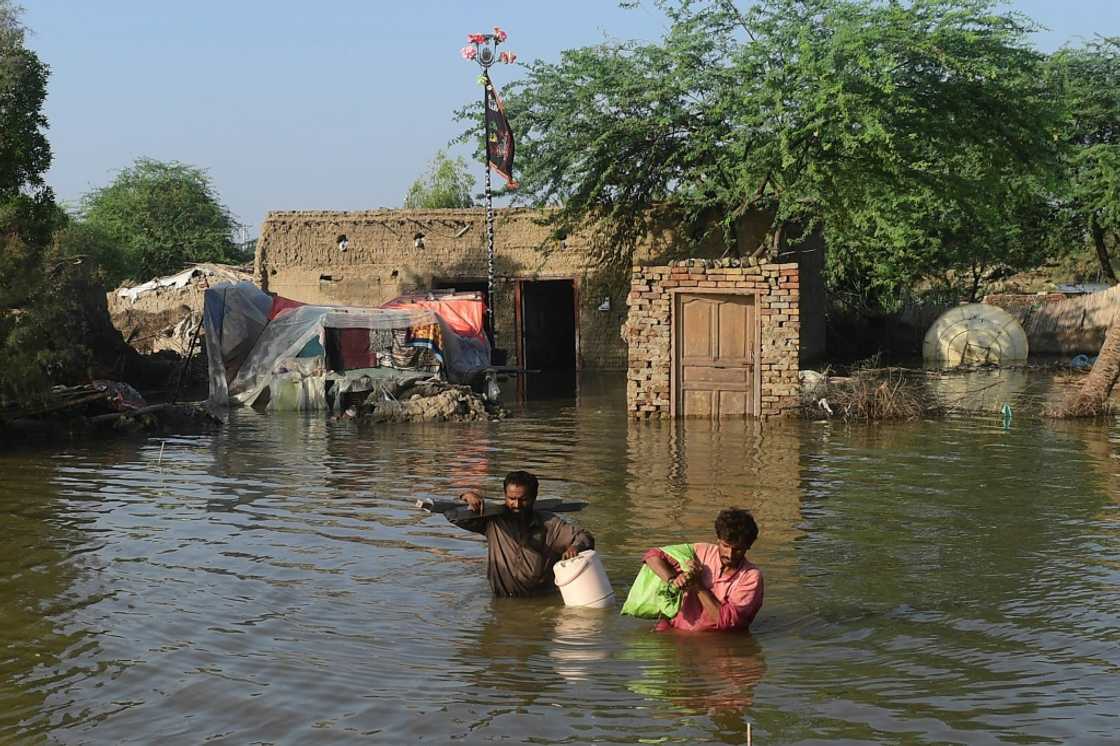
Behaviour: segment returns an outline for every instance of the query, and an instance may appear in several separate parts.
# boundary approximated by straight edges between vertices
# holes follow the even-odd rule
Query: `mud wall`
[[[404,292],[487,280],[485,213],[482,209],[458,210],[386,210],[362,212],[271,212],[264,221],[257,247],[256,277],[265,290],[305,302],[350,305],[378,305]],[[551,227],[542,224],[539,210],[507,209],[495,211],[496,279],[494,304],[497,346],[509,351],[511,364],[515,362],[514,289],[517,280],[567,279],[573,281],[576,293],[579,366],[587,368],[625,368],[625,347],[618,333],[625,313],[624,290],[612,292],[592,268],[590,236],[554,236]],[[607,300],[607,310],[597,310]]]
[[[262,289],[304,302],[362,306],[377,305],[405,292],[485,282],[487,276],[485,210],[480,208],[457,210],[384,210],[357,212],[305,211],[268,213],[257,244],[255,275]],[[520,363],[516,358],[515,289],[519,280],[572,280],[576,298],[577,366],[590,369],[626,369],[628,349],[620,331],[625,320],[629,267],[611,277],[596,269],[596,239],[592,231],[560,236],[545,221],[541,210],[508,208],[495,210],[495,319],[497,347],[508,350],[510,363]],[[806,353],[819,357],[824,353],[824,244],[815,236],[788,250],[784,246],[782,263],[805,263],[804,281],[812,286],[815,298],[812,315],[803,315],[804,333],[815,335],[801,342]],[[671,256],[716,257],[723,251],[714,236],[707,244],[684,243],[669,225],[653,229],[635,256],[637,263],[665,263]],[[765,233],[770,218],[762,214],[745,216],[737,232],[741,251],[753,251]]]
[[[253,280],[252,275],[238,268],[226,265],[200,264],[196,273],[181,287],[170,285],[156,287],[133,296],[127,293],[122,294],[127,288],[114,289],[106,294],[107,307],[113,324],[127,343],[138,352],[145,355],[167,350],[181,356],[187,355],[194,332],[201,319],[205,290],[215,285]],[[202,350],[201,339],[196,344],[196,353]]]
[[[1114,315],[1120,308],[1120,285],[1091,294],[1072,296],[1055,293],[1029,295],[1019,294],[987,295],[982,302],[1000,307],[1016,317],[1027,334],[1031,355],[1074,355],[1082,353],[1095,355],[1103,342],[1106,330]]]

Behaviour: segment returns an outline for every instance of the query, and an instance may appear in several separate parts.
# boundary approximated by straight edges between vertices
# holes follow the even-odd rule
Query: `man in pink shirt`
[[[758,527],[750,511],[730,507],[719,513],[715,522],[716,544],[696,543],[693,547],[697,559],[691,568],[681,568],[674,559],[659,549],[649,549],[642,560],[662,580],[683,590],[685,594],[679,611],[674,618],[660,620],[656,629],[660,631],[671,629],[688,631],[729,630],[746,630],[762,606],[764,589],[761,569],[746,559],[746,553],[758,537]]]

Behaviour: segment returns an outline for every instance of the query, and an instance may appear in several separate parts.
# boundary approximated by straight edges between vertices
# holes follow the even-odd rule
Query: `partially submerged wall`
[[[1032,355],[1058,355],[1095,354],[1099,351],[1107,329],[1114,315],[1120,308],[1120,285],[1099,292],[1083,295],[1069,296],[1059,293],[1050,293],[1033,295],[1013,294],[988,295],[983,299],[984,303],[1002,308],[1016,318],[1026,332]]]
[[[304,302],[364,306],[378,305],[404,292],[484,282],[488,276],[484,209],[461,210],[384,210],[361,212],[272,212],[266,217],[258,243],[256,273],[263,289]],[[592,266],[590,237],[581,235],[558,238],[541,220],[540,211],[524,209],[495,210],[496,283],[494,304],[497,347],[507,349],[515,363],[514,297],[516,280],[571,279],[576,292],[579,366],[590,368],[624,368],[626,352],[618,334],[625,312],[623,296],[602,284]]]
[[[359,212],[304,211],[268,213],[257,246],[256,275],[264,290],[309,303],[375,306],[406,292],[436,288],[477,289],[487,278],[485,210],[479,208],[456,210],[382,210]],[[597,369],[624,369],[627,365],[627,346],[620,333],[626,314],[627,268],[611,279],[597,269],[595,238],[590,230],[560,237],[544,220],[546,214],[538,209],[495,209],[495,310],[496,346],[508,351],[510,363],[524,364],[515,358],[518,345],[515,311],[518,282],[566,279],[573,283],[576,303],[577,367]],[[802,355],[816,359],[824,354],[824,244],[818,235],[801,242],[783,242],[781,263],[799,262],[805,268],[800,276],[811,296],[802,312]],[[715,257],[724,250],[714,236],[706,245],[684,244],[667,223],[653,230],[635,255],[635,262],[661,263],[674,256]],[[741,251],[754,251],[770,223],[766,214],[751,214],[742,219],[737,232]]]
[[[627,397],[628,410],[634,418],[666,418],[671,416],[673,373],[672,347],[674,295],[694,289],[713,291],[749,291],[755,295],[761,330],[758,364],[760,381],[759,414],[764,418],[787,414],[797,409],[799,396],[798,371],[800,326],[800,287],[798,265],[794,263],[762,264],[734,267],[730,261],[710,263],[682,261],[668,266],[635,267],[628,299],[629,309],[626,331],[629,343]]]

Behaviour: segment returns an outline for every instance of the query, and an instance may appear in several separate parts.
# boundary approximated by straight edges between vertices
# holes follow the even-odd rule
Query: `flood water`
[[[500,423],[380,426],[239,412],[220,434],[116,440],[0,455],[0,743],[592,743],[745,743],[748,724],[755,743],[1110,743],[1120,731],[1120,432],[1116,424],[1059,424],[1018,418],[1005,429],[998,414],[898,425],[627,422],[620,377],[584,377],[577,397],[531,401]],[[751,507],[762,529],[751,557],[766,573],[766,603],[749,634],[685,636],[650,632],[651,623],[604,612],[564,609],[558,599],[494,600],[485,581],[483,541],[411,506],[418,496],[452,496],[467,485],[496,490],[505,472],[518,467],[540,474],[543,495],[591,501],[577,519],[594,533],[616,591],[624,595],[646,547],[711,538],[713,515],[727,504]]]

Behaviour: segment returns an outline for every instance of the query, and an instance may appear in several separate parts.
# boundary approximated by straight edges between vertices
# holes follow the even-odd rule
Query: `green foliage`
[[[1033,26],[1019,15],[997,13],[989,0],[915,0],[905,3],[870,0],[762,0],[739,9],[730,1],[682,0],[662,3],[671,25],[660,44],[614,43],[563,52],[559,63],[532,62],[524,79],[510,88],[506,106],[518,137],[523,201],[560,206],[554,220],[566,231],[591,219],[606,228],[600,260],[628,265],[635,247],[649,229],[649,206],[661,203],[695,241],[717,234],[731,250],[766,254],[796,225],[822,229],[828,243],[832,289],[859,306],[886,306],[921,279],[976,271],[983,277],[1036,261],[1037,251],[1013,251],[1040,221],[1056,151],[1057,107],[1044,86],[1041,56],[1026,43]],[[743,246],[736,232],[741,216],[760,211],[772,216],[769,237],[759,246]],[[459,114],[478,116],[470,106]]]
[[[424,175],[412,183],[404,200],[404,207],[410,209],[467,208],[475,206],[472,196],[475,181],[465,160],[461,158],[452,159],[442,150],[437,152]]]
[[[45,350],[50,347],[62,348],[72,323],[45,330],[35,320],[43,318],[42,309],[44,258],[52,231],[61,219],[51,191],[42,179],[51,162],[50,148],[44,133],[47,123],[42,112],[49,70],[24,44],[24,30],[18,19],[18,9],[9,0],[0,0],[0,359],[6,361],[0,373],[0,402],[12,396],[24,396],[46,389],[45,375],[63,365],[63,357],[80,366],[75,356],[66,353],[52,358]]]
[[[56,217],[53,194],[44,183],[43,176],[51,162],[50,148],[44,132],[47,125],[42,109],[45,98],[48,69],[35,54],[23,46],[24,31],[19,22],[16,7],[6,0],[0,0],[0,144],[0,311],[25,304],[40,268],[41,254],[48,241]]]
[[[143,158],[120,172],[111,184],[83,196],[79,217],[84,230],[101,242],[113,243],[121,249],[131,279],[140,280],[175,272],[190,262],[234,262],[239,254],[232,236],[238,225],[226,207],[221,203],[205,171],[179,162],[167,163]]]
[[[1062,101],[1065,110],[1062,190],[1059,195],[1061,208],[1052,236],[1058,244],[1064,243],[1071,249],[1092,241],[1103,272],[1114,283],[1117,279],[1109,257],[1120,240],[1120,38],[1098,38],[1079,49],[1063,49],[1053,55],[1047,71],[1056,96]]]
[[[56,230],[52,238],[52,248],[59,258],[83,259],[93,265],[92,276],[107,288],[115,288],[130,276],[132,268],[129,259],[116,241],[104,231],[92,224],[66,217]]]
[[[0,397],[27,401],[45,393],[51,384],[76,383],[89,379],[88,371],[94,357],[90,345],[94,341],[86,333],[90,320],[84,311],[91,292],[104,292],[100,286],[90,286],[87,275],[88,269],[73,260],[66,261],[55,258],[44,263],[45,274],[33,287],[27,307],[9,318],[9,327],[0,344],[0,355],[5,361],[5,375],[0,386]]]

